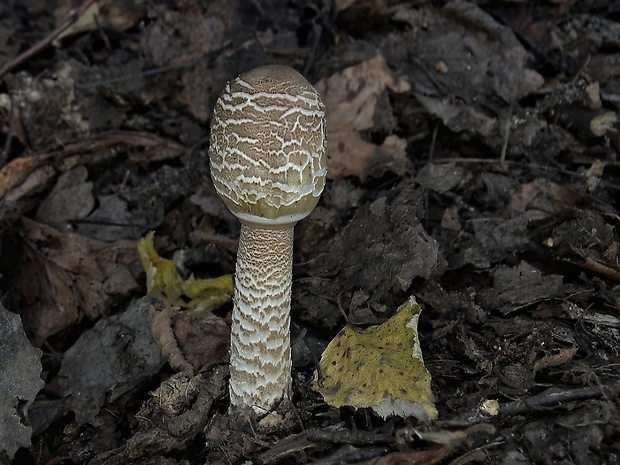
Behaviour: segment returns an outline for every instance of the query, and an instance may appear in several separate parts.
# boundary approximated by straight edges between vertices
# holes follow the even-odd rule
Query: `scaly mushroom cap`
[[[242,221],[264,227],[290,226],[307,216],[316,205],[325,185],[326,163],[325,114],[319,94],[301,74],[286,66],[272,65],[254,69],[229,82],[215,106],[213,118],[209,153],[212,179],[218,193],[231,211]]]

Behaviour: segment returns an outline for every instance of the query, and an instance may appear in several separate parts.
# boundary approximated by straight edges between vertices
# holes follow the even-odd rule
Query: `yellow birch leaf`
[[[147,294],[161,298],[165,305],[200,310],[211,311],[230,301],[233,291],[233,280],[232,275],[224,275],[217,278],[205,280],[195,278],[192,274],[186,281],[179,276],[176,265],[174,261],[161,258],[154,249],[153,238],[155,233],[151,232],[138,242],[138,254],[142,265],[146,273]]]
[[[315,389],[322,394],[326,402],[333,407],[350,406],[356,408],[370,408],[383,418],[393,415],[406,417],[413,416],[423,421],[436,419],[438,414],[434,404],[434,398],[431,388],[431,376],[424,364],[417,331],[418,318],[421,310],[413,295],[398,310],[392,318],[380,325],[364,329],[347,326],[332,340],[322,355],[318,371],[315,375]]]

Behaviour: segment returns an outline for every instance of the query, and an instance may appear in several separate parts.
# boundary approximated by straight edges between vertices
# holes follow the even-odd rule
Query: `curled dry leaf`
[[[173,317],[178,309],[174,307],[167,307],[159,310],[153,305],[150,310],[150,315],[152,323],[152,331],[155,339],[162,350],[162,354],[173,370],[180,372],[193,372],[193,366],[186,360],[177,343],[172,326]]]
[[[4,199],[15,201],[24,196],[34,191],[39,190],[50,177],[54,175],[55,171],[50,166],[48,170],[44,169],[45,158],[32,156],[31,157],[17,158],[5,165],[0,171],[0,200]],[[40,182],[32,182],[36,180],[40,180]],[[39,173],[38,177],[35,173]]]
[[[559,366],[564,364],[573,359],[579,349],[575,346],[569,348],[561,349],[557,353],[553,353],[545,356],[538,360],[534,364],[534,370],[539,371],[549,367]]]
[[[86,32],[100,30],[103,28],[124,31],[132,27],[146,16],[146,6],[143,2],[137,1],[125,1],[121,2],[93,2],[82,14],[77,21],[59,35],[54,41],[54,45],[59,46],[61,39]],[[58,24],[62,23],[69,16],[74,13],[73,9],[66,11],[71,7],[71,3],[60,2],[55,12]]]
[[[21,264],[12,280],[13,285],[22,298],[21,312],[25,325],[34,335],[38,342],[78,322],[85,316],[92,320],[107,313],[116,304],[128,297],[139,288],[129,266],[137,258],[135,241],[121,241],[110,244],[89,239],[77,234],[61,232],[23,217],[19,232],[25,242]]]

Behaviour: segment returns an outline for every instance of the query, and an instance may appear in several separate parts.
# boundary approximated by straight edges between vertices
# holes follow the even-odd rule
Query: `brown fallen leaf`
[[[87,181],[88,175],[88,171],[85,166],[81,165],[71,170],[61,174],[52,190],[42,202],[37,210],[36,217],[37,220],[50,225],[57,226],[60,230],[65,225],[67,221],[81,219],[87,216],[91,211],[95,204],[95,199],[92,192],[93,188],[93,181]]]
[[[41,157],[32,156],[30,157],[17,158],[6,164],[0,171],[0,199],[3,199],[11,191],[24,183],[31,174],[45,163],[46,157]]]
[[[552,354],[545,356],[539,360],[534,363],[534,370],[539,371],[545,368],[555,366],[559,366],[573,359],[578,350],[578,347],[569,347],[571,348],[562,349],[557,353]]]
[[[194,373],[211,370],[214,366],[228,362],[228,351],[229,329],[224,320],[211,312],[191,310],[183,311],[177,307],[167,307],[160,309],[152,307],[150,312],[153,335],[161,349],[164,356],[173,370]]]
[[[152,332],[155,339],[161,349],[163,357],[167,360],[171,368],[178,372],[189,372],[193,373],[193,366],[186,360],[177,343],[172,326],[174,316],[179,308],[171,307],[165,307],[160,309],[152,305],[150,312]]]
[[[21,314],[25,324],[38,343],[50,336],[78,322],[85,316],[92,320],[108,313],[112,307],[140,288],[128,265],[137,260],[136,241],[121,241],[109,244],[71,233],[63,233],[23,217],[20,228],[20,234],[24,241],[24,248],[20,266],[12,280],[12,284],[21,297]]]
[[[373,459],[365,463],[367,465],[418,465],[416,464],[432,465],[438,463],[444,459],[452,449],[451,447],[443,446],[427,450],[423,450],[406,452],[394,452],[378,458]]]
[[[389,120],[391,116],[391,108],[385,98],[385,93],[389,90],[396,93],[406,92],[410,87],[407,81],[394,75],[382,57],[377,57],[351,67],[318,82],[315,87],[321,94],[327,109],[327,124],[328,152],[330,156],[328,178],[336,179],[352,175],[363,181],[369,176],[379,177],[389,170],[400,175],[407,171],[408,163],[406,155],[406,141],[395,135],[389,135],[381,145],[369,142],[362,137],[361,132],[376,129],[377,120]],[[391,121],[382,121],[385,130],[392,130]]]
[[[78,166],[98,163],[118,156],[122,154],[127,154],[131,161],[136,163],[158,161],[178,157],[183,153],[184,147],[176,142],[147,132],[118,130],[95,135],[87,139],[82,139],[75,141],[62,141],[63,145],[56,150],[36,154],[15,159],[5,165],[0,171],[0,200],[15,201],[41,191],[49,180],[59,171],[63,172],[71,170]]]
[[[530,182],[523,184],[519,190],[513,194],[508,205],[510,209],[519,212],[524,212],[535,198],[545,196],[546,203],[553,202],[557,205],[556,209],[573,208],[580,208],[587,207],[590,203],[582,194],[569,187],[563,186],[545,178],[538,178]]]
[[[124,31],[132,27],[146,15],[146,6],[143,2],[137,1],[126,1],[122,2],[95,2],[90,5],[82,13],[78,20],[60,34],[53,43],[54,46],[60,46],[62,39],[86,32],[95,31],[101,28],[106,28]],[[60,2],[55,11],[56,22],[59,26],[68,17],[76,11],[70,2]]]

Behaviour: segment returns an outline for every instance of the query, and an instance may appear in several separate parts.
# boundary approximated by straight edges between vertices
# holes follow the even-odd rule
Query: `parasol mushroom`
[[[230,354],[230,398],[232,411],[252,409],[256,413],[268,413],[291,394],[290,314],[293,248],[293,230],[296,223],[308,215],[316,205],[325,185],[326,162],[325,113],[319,94],[301,74],[286,66],[270,65],[254,69],[229,82],[216,103],[212,123],[209,153],[212,179],[217,192],[233,214],[239,218],[241,225],[236,267]]]

